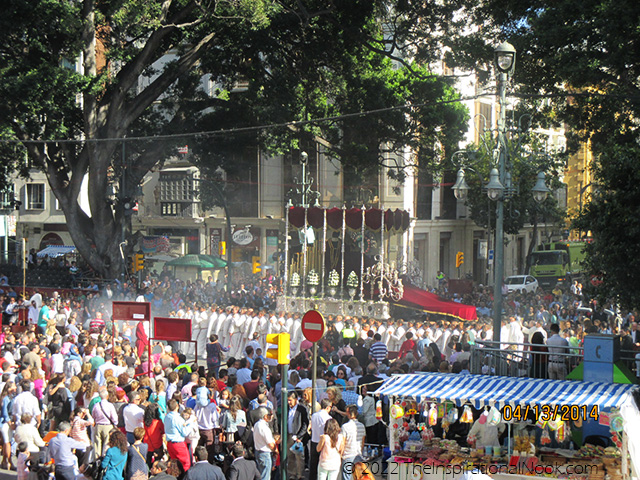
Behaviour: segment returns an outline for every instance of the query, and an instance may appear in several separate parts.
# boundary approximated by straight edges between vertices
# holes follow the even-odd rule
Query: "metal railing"
[[[494,375],[514,377],[547,378],[548,368],[549,363],[560,363],[565,365],[568,374],[584,360],[584,348],[575,346],[561,347],[523,343],[485,341],[479,342],[471,347],[470,370],[472,374]],[[620,359],[635,376],[640,372],[640,352],[625,350],[620,350]],[[537,351],[542,346],[553,349],[551,352]]]
[[[552,356],[554,362],[565,363],[568,373],[583,360],[583,347],[552,347],[554,352],[541,352],[535,350],[544,345],[524,343],[502,342],[485,341],[476,343],[471,349],[470,370],[472,374],[496,375],[514,377],[546,378],[547,372],[547,366]]]

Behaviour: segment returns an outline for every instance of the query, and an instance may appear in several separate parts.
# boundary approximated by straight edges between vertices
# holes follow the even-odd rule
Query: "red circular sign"
[[[326,328],[324,319],[321,313],[315,310],[311,310],[303,315],[301,327],[304,337],[309,341],[313,343],[318,342],[323,336]]]

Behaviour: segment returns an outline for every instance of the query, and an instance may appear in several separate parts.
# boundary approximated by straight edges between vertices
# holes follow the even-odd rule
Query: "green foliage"
[[[623,305],[631,308],[639,305],[634,274],[638,270],[633,254],[638,245],[635,207],[638,203],[637,190],[640,164],[637,160],[639,139],[640,97],[640,36],[638,32],[640,3],[627,0],[616,2],[605,0],[580,1],[574,0],[537,0],[533,2],[522,2],[518,0],[491,0],[466,4],[466,19],[483,27],[474,33],[453,36],[451,42],[459,47],[453,48],[449,57],[450,64],[471,65],[486,71],[490,63],[493,47],[498,41],[507,40],[517,49],[514,83],[523,97],[542,95],[548,96],[541,112],[549,125],[565,124],[567,131],[568,151],[575,152],[586,140],[597,159],[594,171],[598,192],[584,208],[574,225],[584,233],[591,232],[593,241],[588,248],[588,263],[593,274],[604,274],[604,282],[598,290],[601,299],[617,297]]]
[[[107,171],[124,180],[132,195],[146,173],[175,153],[175,146],[187,144],[194,157],[209,174],[242,172],[243,164],[235,160],[243,150],[287,154],[320,140],[326,145],[326,152],[360,178],[374,174],[387,165],[395,177],[402,180],[404,165],[388,164],[388,159],[410,147],[420,168],[437,170],[446,150],[459,141],[467,114],[447,80],[434,76],[426,66],[441,55],[446,35],[454,25],[458,2],[419,6],[396,0],[279,1],[241,0],[231,2],[175,0],[108,0],[76,2],[65,0],[6,0],[0,20],[0,132],[24,145],[5,157],[24,167],[26,157],[45,173],[67,219],[72,239],[91,267],[108,276],[116,275],[121,259],[117,240],[127,220],[120,204],[113,207],[105,200],[109,191]],[[88,176],[91,215],[79,208],[80,184]],[[234,129],[243,131],[194,137],[179,137],[184,133]],[[294,127],[264,128],[250,132],[247,128],[296,121],[308,122]],[[346,116],[343,120],[315,122],[311,119]],[[427,104],[409,109],[388,109],[409,104]],[[364,116],[359,112],[378,109],[380,114]],[[113,141],[143,135],[146,140]],[[72,143],[84,137],[88,143]]]
[[[558,205],[555,197],[551,195],[540,205],[534,200],[532,192],[539,172],[544,172],[546,176],[546,184],[551,191],[557,191],[562,185],[557,176],[563,162],[562,156],[549,154],[544,151],[543,139],[540,135],[523,133],[519,142],[508,142],[508,163],[512,181],[512,195],[505,200],[504,232],[508,234],[518,234],[525,224],[533,225],[542,222],[549,224],[559,224],[566,214]],[[466,203],[470,208],[470,216],[478,226],[495,229],[495,203],[489,200],[483,188],[488,180],[491,169],[498,167],[493,159],[496,155],[495,138],[488,134],[480,146],[470,147],[472,161],[461,165],[467,169],[466,178],[470,188]]]
[[[595,290],[602,303],[612,298],[624,308],[635,309],[640,305],[640,292],[637,287],[640,281],[640,257],[636,254],[640,235],[640,171],[638,164],[640,149],[637,145],[622,145],[612,144],[606,149],[607,154],[599,155],[593,167],[593,188],[594,193],[574,222],[573,227],[585,235],[590,231],[593,241],[587,245],[587,265],[591,275],[595,275],[602,279],[602,284]]]

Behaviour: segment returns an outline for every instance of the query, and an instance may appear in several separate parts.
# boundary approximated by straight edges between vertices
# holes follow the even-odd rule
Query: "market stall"
[[[389,379],[377,390],[375,394],[389,397],[389,436],[391,455],[388,468],[389,480],[407,480],[458,479],[474,469],[494,479],[505,480],[540,478],[552,478],[625,480],[637,477],[640,448],[640,414],[634,396],[638,385],[606,383],[433,373],[396,375]],[[589,439],[590,443],[583,442],[582,429],[594,423],[607,427],[608,436]]]

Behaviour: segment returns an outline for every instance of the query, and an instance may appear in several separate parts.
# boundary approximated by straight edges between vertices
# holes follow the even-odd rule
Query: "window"
[[[176,175],[162,175],[160,182],[160,200],[173,202],[178,201],[183,201],[190,202],[194,201],[194,190],[192,177],[178,174]]]
[[[30,184],[26,184],[26,210],[45,210],[45,185],[42,183],[32,183]]]
[[[194,210],[192,203],[176,202],[161,202],[161,216],[168,216],[192,217]]]
[[[486,130],[491,129],[493,124],[493,106],[490,104],[482,102],[478,102],[476,105],[476,112],[478,115],[475,119],[476,124],[474,136],[475,143],[480,143],[480,137],[484,134]]]

